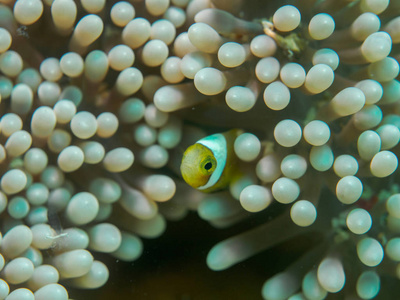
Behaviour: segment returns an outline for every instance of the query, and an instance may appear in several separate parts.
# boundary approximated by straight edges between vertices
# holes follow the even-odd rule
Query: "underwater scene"
[[[0,300],[84,300],[88,299],[187,300],[249,300],[400,299],[400,178],[398,167],[400,151],[400,0],[141,0],[119,1],[91,0],[0,0]]]

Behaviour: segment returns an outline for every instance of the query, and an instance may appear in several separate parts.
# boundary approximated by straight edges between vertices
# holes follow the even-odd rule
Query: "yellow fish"
[[[183,156],[180,169],[184,180],[192,187],[205,192],[212,192],[227,187],[232,180],[237,171],[237,165],[238,159],[234,152],[234,141],[241,131],[237,129],[234,129],[224,133],[214,134],[201,139],[194,144],[187,148]]]

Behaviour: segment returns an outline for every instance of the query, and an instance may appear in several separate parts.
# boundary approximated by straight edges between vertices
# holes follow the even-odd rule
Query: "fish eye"
[[[204,166],[205,170],[207,170],[207,171],[211,169],[212,167],[212,163],[211,162],[207,162]]]
[[[202,161],[200,166],[201,170],[204,175],[208,175],[212,173],[214,170],[216,166],[216,162],[214,158],[209,156],[202,160]]]

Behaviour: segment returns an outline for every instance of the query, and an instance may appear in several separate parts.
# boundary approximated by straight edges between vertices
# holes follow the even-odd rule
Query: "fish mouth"
[[[180,168],[182,176],[185,182],[194,188],[198,188],[200,185],[194,180],[193,180],[195,172],[195,170],[193,170],[193,166],[192,166],[188,164],[183,161]]]

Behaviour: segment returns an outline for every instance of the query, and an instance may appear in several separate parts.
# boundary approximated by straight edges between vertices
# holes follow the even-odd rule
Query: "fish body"
[[[183,156],[180,169],[182,176],[186,183],[195,188],[204,192],[213,192],[227,187],[237,172],[237,164],[238,160],[234,152],[234,141],[241,131],[236,128],[227,132],[214,134],[201,139],[186,149]]]

